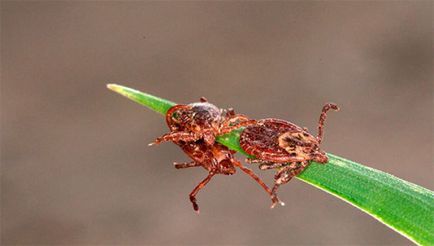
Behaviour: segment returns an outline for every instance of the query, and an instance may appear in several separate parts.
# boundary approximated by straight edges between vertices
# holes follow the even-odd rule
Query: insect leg
[[[246,158],[245,161],[250,164],[260,164],[259,167],[259,169],[264,170],[277,168],[282,167],[288,165],[286,162],[282,163],[271,162],[269,161],[265,161],[261,159],[256,159]]]
[[[201,166],[201,164],[194,161],[190,161],[192,162],[180,163],[175,162],[173,163],[175,168],[178,169],[193,167]]]
[[[229,125],[223,127],[222,128],[219,134],[219,135],[223,135],[228,133],[232,131],[241,127],[243,127],[256,124],[258,122],[255,120],[247,120],[245,121],[239,122],[234,125],[231,126]],[[224,124],[226,125],[226,123]]]
[[[279,168],[289,165],[286,163],[276,163],[270,162],[268,163],[261,163],[263,164],[259,165],[259,169],[261,170],[265,170]]]
[[[231,117],[235,116],[235,112],[233,108],[229,108],[224,111],[226,111],[226,115],[227,117]]]
[[[339,108],[336,104],[332,103],[328,103],[324,105],[321,113],[318,125],[318,135],[317,137],[318,143],[321,143],[323,135],[323,131],[324,123],[326,119],[327,115],[327,110],[328,112],[331,108],[332,109],[338,112]]]
[[[180,142],[178,141],[192,142],[197,140],[201,137],[194,134],[195,133],[183,132],[172,132],[170,133],[164,134],[163,136],[159,137],[153,142],[148,145],[150,146],[155,145],[165,141],[169,141]]]
[[[287,166],[284,167],[277,172],[274,178],[275,179],[275,183],[272,189],[272,193],[277,196],[277,189],[278,189],[280,185],[288,183],[292,178],[302,172],[308,164],[308,162],[302,162],[300,163],[291,163]]]
[[[230,123],[236,122],[237,121],[241,122],[250,120],[246,115],[240,114],[235,114],[233,110],[232,112],[231,110],[231,114],[233,113],[227,121]]]
[[[266,163],[266,162],[260,159],[258,159],[246,158],[245,161],[250,164]]]
[[[193,205],[193,209],[198,213],[199,213],[199,207],[196,201],[196,196],[199,191],[208,183],[215,174],[216,173],[212,171],[210,172],[209,172],[208,176],[197,185],[190,194],[189,196],[190,200],[191,201]]]
[[[247,116],[240,114],[235,114],[233,108],[229,108],[228,110],[227,108],[227,114],[226,112],[227,117],[222,124],[221,128],[226,128],[232,126],[230,125],[238,121],[239,122],[249,121],[249,119]]]
[[[205,97],[201,97],[200,100],[200,102],[208,102],[208,101]]]
[[[256,181],[270,196],[272,201],[272,205],[271,208],[275,207],[276,204],[279,203],[283,206],[286,205],[281,201],[280,201],[278,197],[274,194],[272,192],[268,186],[251,170],[249,168],[245,167],[238,161],[233,158],[231,158],[231,162],[236,166],[238,167],[244,172]]]
[[[215,136],[213,131],[204,131],[202,134],[204,140],[206,144],[212,146],[210,145],[214,145],[215,141]]]

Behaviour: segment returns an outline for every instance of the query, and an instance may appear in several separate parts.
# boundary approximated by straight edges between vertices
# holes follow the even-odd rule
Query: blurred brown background
[[[433,189],[433,122],[432,1],[338,2],[72,2],[1,2],[1,47],[2,69],[1,94],[1,172],[2,244],[208,244],[242,244],[405,245],[410,242],[367,215],[345,203],[305,183],[295,180],[281,190],[280,196],[288,205],[271,210],[269,198],[249,177],[239,172],[232,177],[218,176],[198,196],[201,216],[194,214],[187,194],[207,173],[202,169],[175,170],[171,162],[188,160],[175,145],[167,144],[150,148],[146,144],[167,131],[162,117],[106,89],[105,84],[111,82],[122,84],[182,103],[197,101],[201,95],[222,108],[231,106],[253,118],[278,117],[315,129],[321,107],[325,102],[334,101],[343,109],[338,113],[331,113],[327,123],[323,148],[328,151],[390,173],[428,188]],[[251,167],[271,184],[273,174]]]

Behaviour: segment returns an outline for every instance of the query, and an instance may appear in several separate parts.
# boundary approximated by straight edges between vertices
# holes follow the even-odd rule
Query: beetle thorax
[[[201,103],[194,103],[189,105],[192,106],[189,117],[191,121],[190,123],[192,127],[193,127],[195,131],[200,130],[212,128],[218,128],[221,120],[221,113],[219,108],[212,104],[204,102],[199,102]]]

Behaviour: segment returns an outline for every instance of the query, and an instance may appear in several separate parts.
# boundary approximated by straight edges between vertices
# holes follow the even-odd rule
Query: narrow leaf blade
[[[133,89],[121,85],[113,84],[107,84],[107,88],[124,96],[135,102],[140,104],[156,112],[164,115],[171,106],[175,105],[175,103],[155,96]]]

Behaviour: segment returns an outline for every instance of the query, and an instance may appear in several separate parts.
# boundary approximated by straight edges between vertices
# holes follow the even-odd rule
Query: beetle
[[[164,141],[181,141],[190,142],[203,139],[207,145],[214,145],[216,136],[224,135],[240,127],[253,123],[245,116],[240,114],[236,114],[232,108],[226,110],[222,110],[208,102],[206,98],[202,97],[199,102],[193,103],[186,105],[174,105],[166,114],[170,119],[170,123],[183,127],[172,127],[170,132],[158,138],[153,142],[150,145],[158,144]]]
[[[231,175],[236,173],[236,167],[240,168],[241,170],[252,178],[268,193],[272,200],[272,204],[280,202],[277,196],[273,195],[271,190],[253,171],[248,168],[243,166],[239,161],[234,158],[235,151],[229,149],[225,146],[215,142],[212,144],[206,140],[207,134],[215,134],[212,132],[200,135],[205,131],[219,129],[214,127],[223,125],[223,130],[218,133],[224,132],[235,127],[230,124],[236,120],[242,120],[234,126],[246,124],[242,122],[253,122],[241,115],[236,115],[233,109],[221,110],[209,103],[202,97],[201,102],[187,105],[176,105],[169,109],[166,114],[166,122],[170,130],[169,134],[163,135],[160,140],[153,143],[157,144],[163,141],[172,141],[180,147],[193,161],[182,163],[174,163],[175,168],[180,169],[194,167],[202,167],[208,171],[208,175],[195,187],[189,195],[194,210],[199,214],[199,208],[196,197],[199,191],[206,186],[215,174]]]
[[[259,120],[255,123],[248,126],[242,131],[239,142],[242,149],[254,158],[247,158],[246,161],[250,163],[260,163],[259,169],[264,170],[278,168],[278,170],[274,177],[274,185],[272,189],[273,196],[277,196],[277,190],[279,186],[288,182],[295,176],[302,172],[309,164],[312,161],[324,164],[328,162],[328,158],[325,152],[320,149],[320,145],[322,141],[324,124],[328,111],[332,109],[338,112],[339,108],[335,103],[326,103],[323,107],[319,120],[318,127],[318,135],[315,137],[308,132],[307,128],[303,128],[284,120],[271,118]]]

